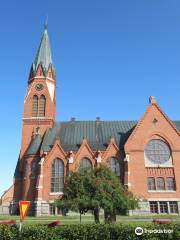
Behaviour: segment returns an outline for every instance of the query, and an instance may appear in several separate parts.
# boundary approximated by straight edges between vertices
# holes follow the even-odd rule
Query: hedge
[[[64,240],[140,240],[138,239],[147,240],[145,239],[152,240],[180,240],[180,224],[161,225],[153,224],[154,223],[148,224],[122,224],[117,223],[115,224],[82,224],[64,225],[52,228],[48,228],[47,226],[43,225],[27,225],[23,227],[21,234],[19,234],[18,227],[14,226],[0,225],[0,239],[3,240]],[[162,230],[167,229],[173,230],[173,233],[144,233],[140,236],[135,235],[135,230],[136,226],[141,226],[144,230],[147,229],[152,231],[154,229]]]

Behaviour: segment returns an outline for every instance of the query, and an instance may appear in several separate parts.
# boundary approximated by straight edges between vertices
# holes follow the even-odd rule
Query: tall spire
[[[43,35],[42,36],[41,40],[36,56],[34,63],[35,70],[37,70],[39,64],[41,63],[45,71],[47,71],[49,67],[49,65],[52,65],[52,57],[50,43],[48,33],[47,25],[47,21],[46,21]]]

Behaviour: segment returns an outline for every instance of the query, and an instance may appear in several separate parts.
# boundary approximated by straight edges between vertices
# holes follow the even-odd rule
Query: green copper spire
[[[41,40],[36,57],[34,63],[35,70],[37,70],[39,64],[41,63],[45,71],[47,71],[50,64],[51,66],[52,64],[52,57],[50,43],[48,33],[47,27],[47,23],[46,22],[44,32],[42,37]]]

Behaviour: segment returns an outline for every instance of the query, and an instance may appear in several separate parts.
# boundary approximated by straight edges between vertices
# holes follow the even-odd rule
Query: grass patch
[[[76,224],[80,222],[80,220],[79,215],[72,215],[62,216],[59,215],[55,216],[43,216],[37,217],[31,216],[27,216],[24,224],[27,225],[34,225],[41,224],[46,225],[50,223],[55,220],[59,220],[63,225]],[[135,215],[131,216],[117,215],[117,222],[128,224],[135,223],[140,224],[145,222],[147,223],[151,223],[153,218],[154,219],[159,219],[161,218],[166,219],[170,219],[174,222],[179,222],[180,224],[180,215],[153,215],[143,216]],[[82,215],[81,220],[82,220],[82,224],[90,224],[94,223],[94,218],[92,214],[85,214],[87,215]],[[10,219],[14,220],[18,223],[21,217],[17,216],[0,216],[0,221],[6,220],[10,220]],[[102,214],[100,217],[100,222],[104,224],[104,217]]]

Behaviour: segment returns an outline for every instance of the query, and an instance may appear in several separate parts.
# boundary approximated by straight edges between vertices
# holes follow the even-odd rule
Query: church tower
[[[56,97],[55,90],[56,88],[55,71],[53,67],[52,57],[50,43],[49,39],[47,26],[45,26],[44,32],[34,61],[31,68],[28,81],[28,85],[26,94],[24,102],[23,127],[22,132],[22,139],[20,155],[20,159],[22,159],[30,143],[34,136],[34,135],[39,134],[43,136],[47,128],[52,126],[55,120],[56,116]]]
[[[27,89],[24,101],[23,126],[22,127],[22,137],[21,148],[19,157],[15,172],[14,179],[14,185],[13,202],[16,203],[20,200],[31,200],[36,198],[36,188],[38,169],[38,164],[41,156],[40,150],[41,142],[47,129],[52,128],[56,118],[56,80],[54,66],[53,68],[52,56],[47,26],[45,27],[40,43],[35,59],[31,67],[29,76]],[[36,153],[32,154],[31,148],[36,148]],[[33,173],[34,165],[37,170],[37,175]],[[13,211],[16,210],[16,204],[14,204],[15,208]]]

